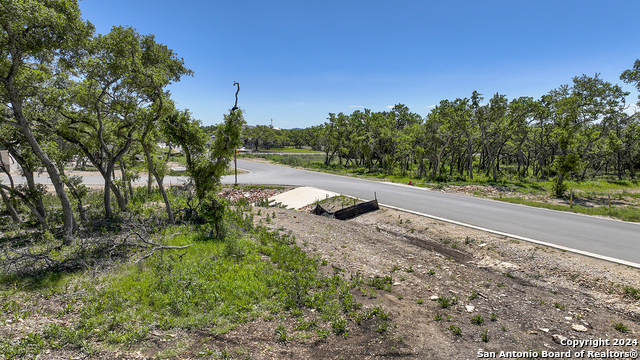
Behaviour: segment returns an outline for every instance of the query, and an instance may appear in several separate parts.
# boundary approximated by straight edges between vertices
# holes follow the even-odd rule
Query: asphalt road
[[[479,198],[450,194],[410,186],[365,180],[243,160],[238,160],[238,167],[251,172],[238,175],[238,182],[242,184],[265,184],[310,186],[368,200],[373,199],[376,195],[380,204],[484,230],[612,261],[640,268],[640,224],[530,207]],[[84,184],[103,184],[103,179],[99,176],[84,176]],[[166,177],[164,181],[166,185],[178,183],[185,181],[185,177]],[[50,184],[49,177],[44,174],[35,178],[38,183]],[[235,183],[232,175],[223,177],[222,183]],[[145,184],[147,180],[143,175],[136,183]],[[14,179],[19,184],[25,180],[16,175]],[[1,182],[8,183],[6,176],[0,175]]]
[[[238,167],[251,172],[238,175],[238,182],[242,184],[268,184],[310,186],[364,199],[373,199],[375,193],[380,204],[397,208],[489,231],[609,260],[640,268],[640,224],[530,207],[484,199],[451,194],[403,185],[379,182],[304,170],[243,160],[238,160]],[[225,176],[222,183],[234,183],[234,176]]]

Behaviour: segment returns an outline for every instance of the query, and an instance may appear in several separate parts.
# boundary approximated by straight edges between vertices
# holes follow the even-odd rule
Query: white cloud
[[[394,107],[395,106],[387,106],[387,108],[391,108],[390,109]]]
[[[351,106],[348,107],[352,108],[364,108],[364,106],[356,106],[351,105]]]
[[[432,105],[428,106],[423,107],[425,108],[433,108],[437,106],[435,105]]]

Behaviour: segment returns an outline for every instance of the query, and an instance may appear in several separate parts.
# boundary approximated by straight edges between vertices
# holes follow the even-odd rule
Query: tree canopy
[[[391,111],[373,112],[368,109],[347,114],[330,113],[326,122],[321,126],[295,131],[284,131],[282,135],[290,137],[289,144],[297,146],[307,145],[325,151],[324,165],[357,167],[363,171],[415,176],[436,180],[455,179],[473,179],[480,173],[492,180],[533,178],[543,180],[553,178],[555,195],[560,196],[566,191],[565,180],[570,177],[579,180],[613,171],[619,180],[625,176],[634,177],[640,165],[640,150],[636,136],[639,124],[637,113],[629,114],[626,98],[629,94],[619,86],[606,81],[597,74],[593,76],[582,75],[574,78],[571,84],[559,86],[537,100],[530,97],[522,97],[510,100],[504,94],[496,93],[485,102],[483,95],[475,91],[468,97],[442,101],[423,118],[413,113],[404,105],[398,104]],[[633,69],[625,71],[621,77],[624,81],[640,86],[640,62],[636,62]]]
[[[187,110],[177,110],[166,88],[170,84],[193,74],[170,48],[157,42],[154,35],[141,35],[132,27],[115,26],[108,34],[96,34],[93,25],[83,19],[76,0],[0,0],[0,96],[3,100],[0,121],[0,144],[16,159],[28,186],[16,186],[9,175],[11,184],[0,184],[3,202],[8,209],[13,209],[14,198],[24,202],[45,229],[50,229],[47,210],[42,204],[43,190],[33,181],[33,173],[43,168],[51,179],[63,212],[62,238],[67,245],[78,225],[68,190],[76,202],[80,217],[84,218],[82,202],[86,192],[79,178],[65,176],[64,168],[75,159],[77,163],[89,162],[104,178],[104,215],[108,218],[115,216],[110,197],[115,196],[119,211],[127,211],[127,202],[133,195],[130,182],[136,175],[132,168],[140,167],[136,160],[142,157],[149,177],[153,176],[164,198],[169,220],[173,222],[172,209],[161,183],[167,167],[158,160],[158,143],[165,140],[192,150],[188,171],[196,183],[197,197],[201,199],[216,186],[232,155],[231,149],[237,145],[243,118],[239,109],[224,117],[215,145],[211,151],[204,150],[205,137],[197,122],[189,117]],[[14,221],[20,217],[12,211]],[[122,176],[116,178],[116,167]]]

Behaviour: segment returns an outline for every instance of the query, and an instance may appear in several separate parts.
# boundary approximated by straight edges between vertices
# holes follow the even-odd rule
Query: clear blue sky
[[[156,34],[156,40],[174,50],[195,73],[169,88],[180,109],[187,108],[206,125],[219,123],[235,102],[233,82],[240,82],[239,106],[245,110],[245,119],[252,125],[272,123],[281,128],[305,127],[324,123],[329,113],[349,113],[365,107],[379,112],[401,102],[424,117],[439,100],[469,97],[475,89],[488,99],[498,91],[511,99],[521,96],[538,97],[563,84],[569,84],[574,76],[600,74],[602,78],[632,92],[627,101],[635,104],[638,95],[634,88],[621,82],[618,77],[640,57],[638,20],[640,1],[565,1],[561,0],[457,1],[331,1],[159,0],[82,0],[80,5],[84,18],[92,22],[100,33],[106,33],[115,25],[133,26],[142,34]]]

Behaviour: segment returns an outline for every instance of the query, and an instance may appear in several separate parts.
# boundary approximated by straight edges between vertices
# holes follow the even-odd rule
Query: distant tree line
[[[556,195],[562,195],[566,190],[564,180],[570,177],[580,180],[613,173],[619,179],[635,176],[640,167],[640,125],[638,114],[630,114],[625,98],[629,93],[601,78],[583,75],[574,78],[571,85],[562,85],[537,99],[522,97],[510,100],[497,92],[485,103],[482,95],[475,91],[469,97],[441,101],[424,119],[401,103],[386,112],[356,111],[349,115],[330,113],[327,121],[322,125],[300,130],[281,131],[281,142],[296,146],[310,146],[324,151],[327,166],[337,161],[337,165],[433,179],[459,178],[472,179],[480,174],[496,181],[505,178],[517,178],[554,179]],[[638,86],[640,61],[636,61],[633,70],[626,70],[621,77],[625,82]]]
[[[240,130],[244,122],[241,110],[231,112],[216,129],[216,142],[210,146],[204,146],[210,139],[189,112],[176,109],[166,86],[192,73],[172,50],[156,41],[153,35],[141,35],[133,28],[116,26],[106,35],[97,34],[90,22],[83,20],[76,0],[0,0],[0,122],[0,145],[10,153],[26,180],[26,185],[15,184],[10,173],[3,169],[10,179],[9,183],[0,183],[1,200],[15,222],[21,222],[18,205],[25,205],[45,230],[49,230],[51,220],[57,211],[46,207],[43,200],[45,188],[35,182],[34,173],[44,170],[50,178],[60,203],[63,243],[69,244],[78,225],[77,218],[85,220],[84,201],[87,191],[80,178],[66,175],[65,167],[74,161],[88,162],[96,168],[104,179],[104,215],[108,218],[114,217],[113,200],[120,211],[126,211],[129,200],[133,197],[132,178],[137,177],[137,159],[143,159],[145,169],[156,181],[164,199],[169,221],[173,223],[173,211],[163,187],[163,178],[168,172],[165,159],[160,156],[159,141],[181,146],[187,155],[187,168],[194,182],[197,199],[203,199],[215,186],[239,142]],[[121,170],[122,176],[116,180],[115,169]]]

